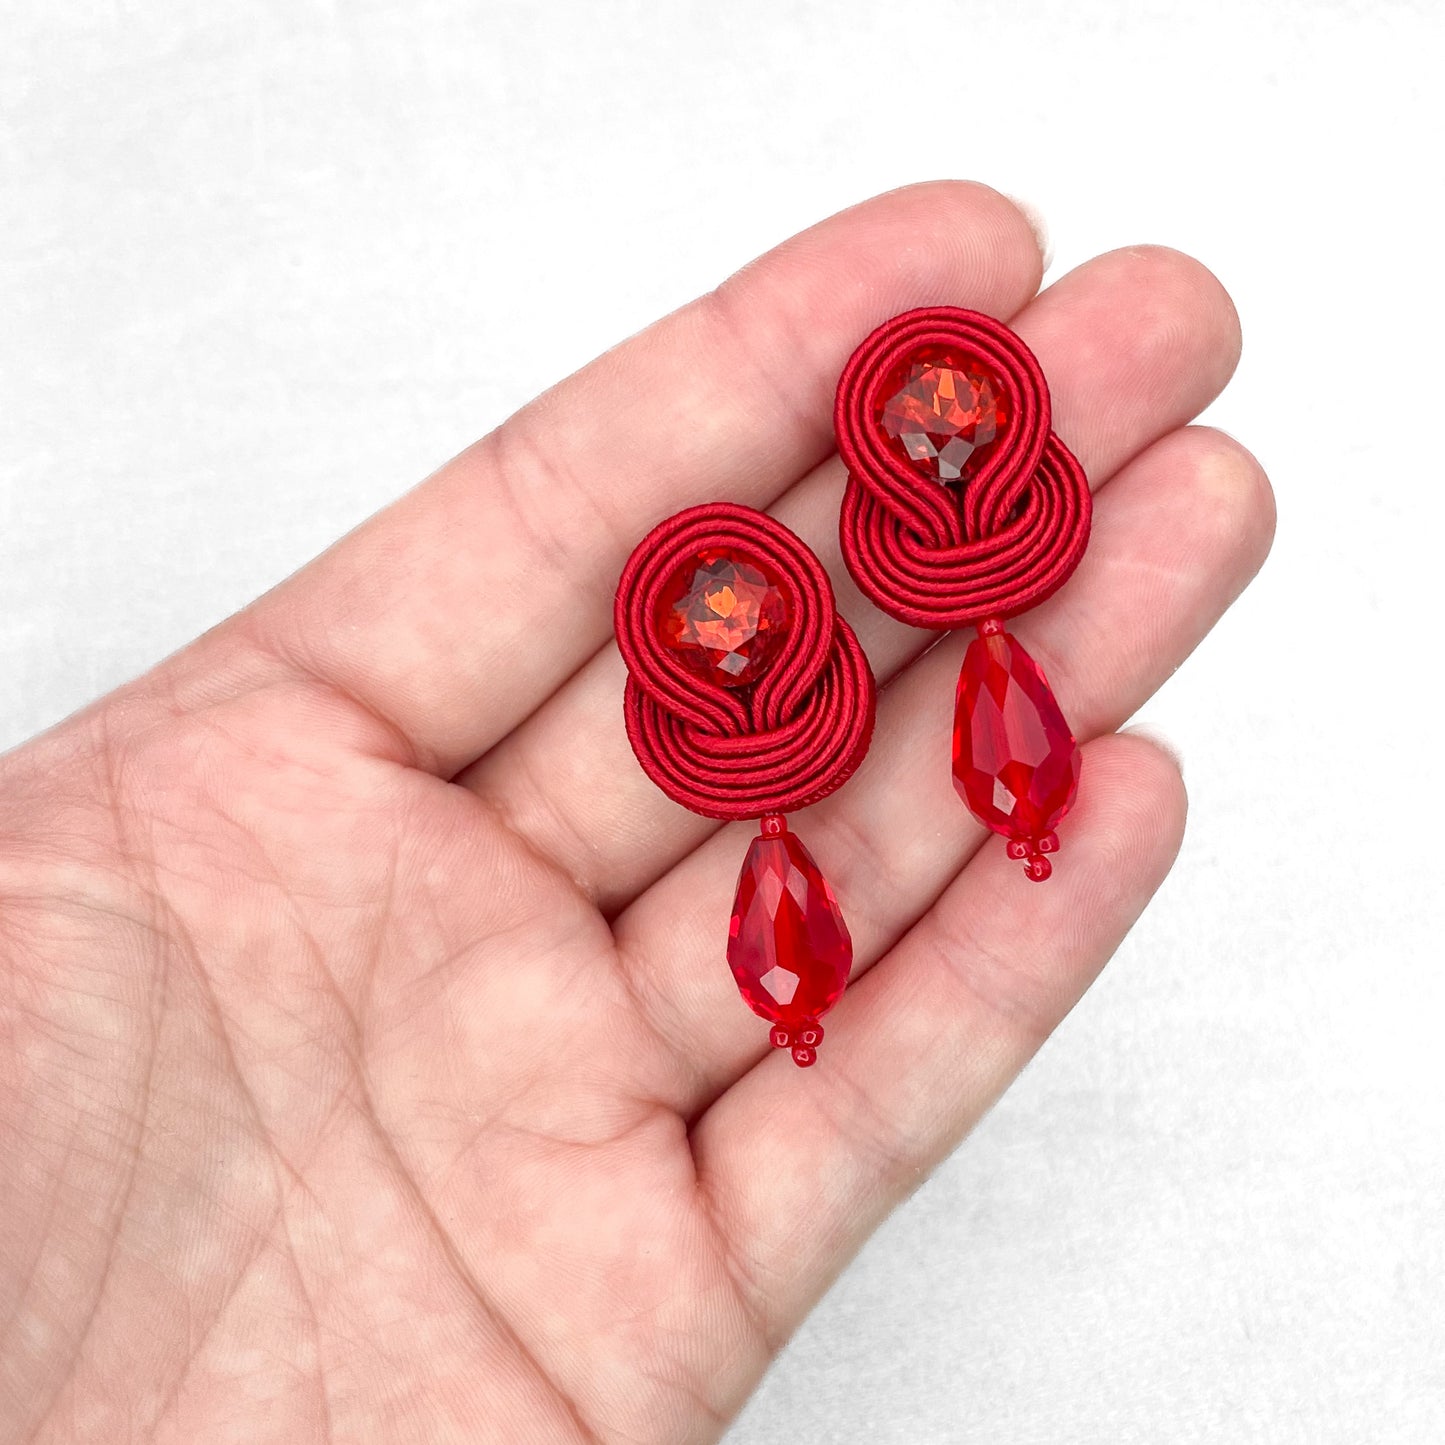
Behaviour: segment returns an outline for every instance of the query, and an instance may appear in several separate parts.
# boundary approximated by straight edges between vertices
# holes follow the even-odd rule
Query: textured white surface
[[[1445,996],[1439,807],[1442,784],[1439,416],[1442,6],[1312,0],[995,3],[441,3],[11,3],[0,18],[0,655],[0,742],[14,742],[141,668],[271,583],[555,377],[826,211],[909,179],[971,174],[1037,203],[1050,220],[1061,267],[1114,244],[1158,239],[1196,252],[1230,285],[1246,323],[1246,360],[1213,419],[1253,446],[1277,482],[1282,519],[1275,560],[1245,602],[1142,717],[1183,752],[1194,812],[1179,869],[1110,971],[995,1114],[883,1232],[803,1329],[734,1430],[735,1445],[781,1442],[1280,1442],[1319,1445],[1445,1441]]]

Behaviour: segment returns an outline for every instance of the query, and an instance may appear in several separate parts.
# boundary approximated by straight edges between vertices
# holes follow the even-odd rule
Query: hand
[[[0,763],[0,1440],[54,1442],[671,1442],[715,1439],[787,1335],[867,1235],[988,1108],[1098,972],[1167,870],[1183,829],[1184,793],[1172,759],[1139,737],[1110,736],[1186,656],[1263,560],[1273,523],[1268,485],[1250,455],[1217,431],[1182,427],[1223,387],[1238,354],[1235,312],[1209,272],[1168,250],[1115,251],[1066,276],[1035,300],[1041,257],[1023,215],[993,191],[949,182],[898,191],[822,223],[565,382],[241,615]],[[1092,547],[1067,588],[1016,626],[1087,745],[1083,784],[1053,881],[1035,888],[973,822],[946,782],[947,735],[962,636],[937,646],[866,607],[836,565],[840,464],[830,454],[830,394],[847,353],[879,320],[938,301],[1012,317],[1050,376],[1057,428],[1100,486]],[[611,592],[624,557],[653,522],[688,504],[725,498],[772,506],[824,556],[886,690],[870,758],[853,782],[797,824],[841,897],[857,946],[857,979],[829,1019],[819,1067],[797,1071],[738,998],[722,949],[746,829],[717,829],[664,800],[636,767],[621,729],[622,666],[609,640]]]

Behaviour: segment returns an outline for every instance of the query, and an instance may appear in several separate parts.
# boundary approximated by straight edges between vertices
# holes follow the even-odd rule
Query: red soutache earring
[[[843,557],[857,585],[879,608],[910,625],[936,629],[977,626],[959,677],[953,738],[953,777],[957,791],[981,822],[1008,839],[1008,856],[1025,861],[1027,876],[1038,882],[1051,876],[1048,854],[1058,849],[1056,827],[1075,800],[1081,761],[1078,746],[1041,671],[1003,622],[1049,597],[1070,576],[1083,555],[1090,528],[1091,498],[1081,465],[1050,428],[1050,396],[1039,362],[1018,336],[997,320],[960,308],[934,306],[905,313],[880,326],[855,351],[839,380],[834,417],[838,449],[849,471],[840,524]]]
[[[772,1026],[771,1039],[801,1066],[814,1064],[823,1033],[820,1017],[842,994],[851,969],[852,943],[831,888],[783,815],[832,794],[852,774],[866,753],[874,722],[876,685],[853,631],[837,615],[829,578],[815,555],[784,525],[751,508],[725,503],[691,508],[663,522],[640,542],[621,573],[615,604],[615,631],[628,674],[624,705],[627,734],[643,770],[669,797],[695,812],[719,820],[759,819],[761,825],[744,858],[729,929],[727,958],[743,999]]]

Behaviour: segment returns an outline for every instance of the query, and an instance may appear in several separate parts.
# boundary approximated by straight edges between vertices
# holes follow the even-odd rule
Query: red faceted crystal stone
[[[794,1058],[801,1064],[813,1063],[812,1050],[822,1036],[816,1020],[842,996],[853,960],[851,939],[832,891],[809,852],[779,817],[764,819],[763,833],[752,841],[743,864],[729,926],[728,961],[744,1001],[762,1018],[782,1027],[773,1031],[776,1045],[794,1044]]]
[[[879,424],[896,449],[928,477],[945,483],[967,479],[976,468],[986,448],[1005,431],[1009,418],[1007,399],[996,376],[980,360],[958,354],[929,350],[907,359],[880,390]]]
[[[953,741],[954,785],[971,810],[993,831],[1030,845],[1018,857],[1054,851],[1058,843],[1049,836],[1075,800],[1082,760],[1075,739],[1040,669],[1019,642],[998,628],[975,639],[967,650],[958,685]],[[1046,877],[1049,869],[1045,860],[1030,876]]]
[[[662,640],[691,671],[727,688],[750,685],[767,666],[788,628],[789,618],[784,593],[756,564],[727,549],[717,548],[697,554],[679,569],[662,595],[657,626]]]

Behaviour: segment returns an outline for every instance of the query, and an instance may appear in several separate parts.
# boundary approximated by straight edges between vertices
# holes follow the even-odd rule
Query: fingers
[[[1186,801],[1173,760],[1140,738],[1110,737],[1086,747],[1080,806],[1071,818],[1067,862],[1043,888],[1027,885],[999,847],[982,850],[927,915],[870,974],[851,987],[830,1016],[819,1064],[804,1074],[779,1054],[766,1058],[723,1095],[693,1130],[698,1173],[740,1290],[774,1341],[784,1338],[874,1227],[978,1121],[1072,1007],[1120,942],[1171,865],[1182,834]]]
[[[412,747],[417,763],[448,777],[507,733],[605,642],[610,633],[612,587],[634,541],[662,517],[692,503],[724,496],[765,506],[828,452],[831,387],[856,340],[889,314],[945,295],[990,312],[1011,313],[1037,289],[1041,263],[1033,231],[1013,204],[984,187],[950,182],[908,188],[867,202],[793,238],[703,298],[653,326],[550,391],[255,606],[247,621],[263,646],[386,720]]]
[[[1063,278],[1025,309],[1014,323],[1040,357],[1049,377],[1059,433],[1075,448],[1096,486],[1150,440],[1177,427],[1211,401],[1231,375],[1240,348],[1237,319],[1227,295],[1208,271],[1186,256],[1155,248],[1137,248],[1104,255]],[[707,836],[713,826],[666,800],[636,766],[623,732],[620,701],[624,672],[614,649],[608,649],[585,668],[523,727],[463,777],[538,849],[580,882],[609,911],[615,911]],[[928,635],[893,623],[861,599],[838,562],[837,515],[844,473],[835,457],[816,471],[773,509],[813,545],[833,573],[841,610],[859,631],[881,682],[927,643]]]
[[[1094,541],[1076,576],[1050,603],[1010,625],[1048,675],[1076,735],[1083,739],[1118,726],[1178,666],[1256,571],[1268,548],[1274,517],[1268,484],[1254,459],[1228,438],[1207,428],[1173,433],[1128,464],[1097,499]],[[793,822],[836,892],[855,941],[855,975],[885,953],[946,888],[985,837],[952,788],[949,749],[955,682],[968,637],[956,633],[911,666],[883,696],[873,748],[849,786]],[[681,1062],[685,1080],[678,1107],[694,1109],[728,1084],[766,1049],[765,1028],[739,1002],[724,961],[724,926],[750,829],[740,824],[709,839],[620,915],[614,928],[635,995]],[[1070,869],[1075,820],[1065,819],[1055,877]],[[1086,766],[1079,797],[1095,786]]]

